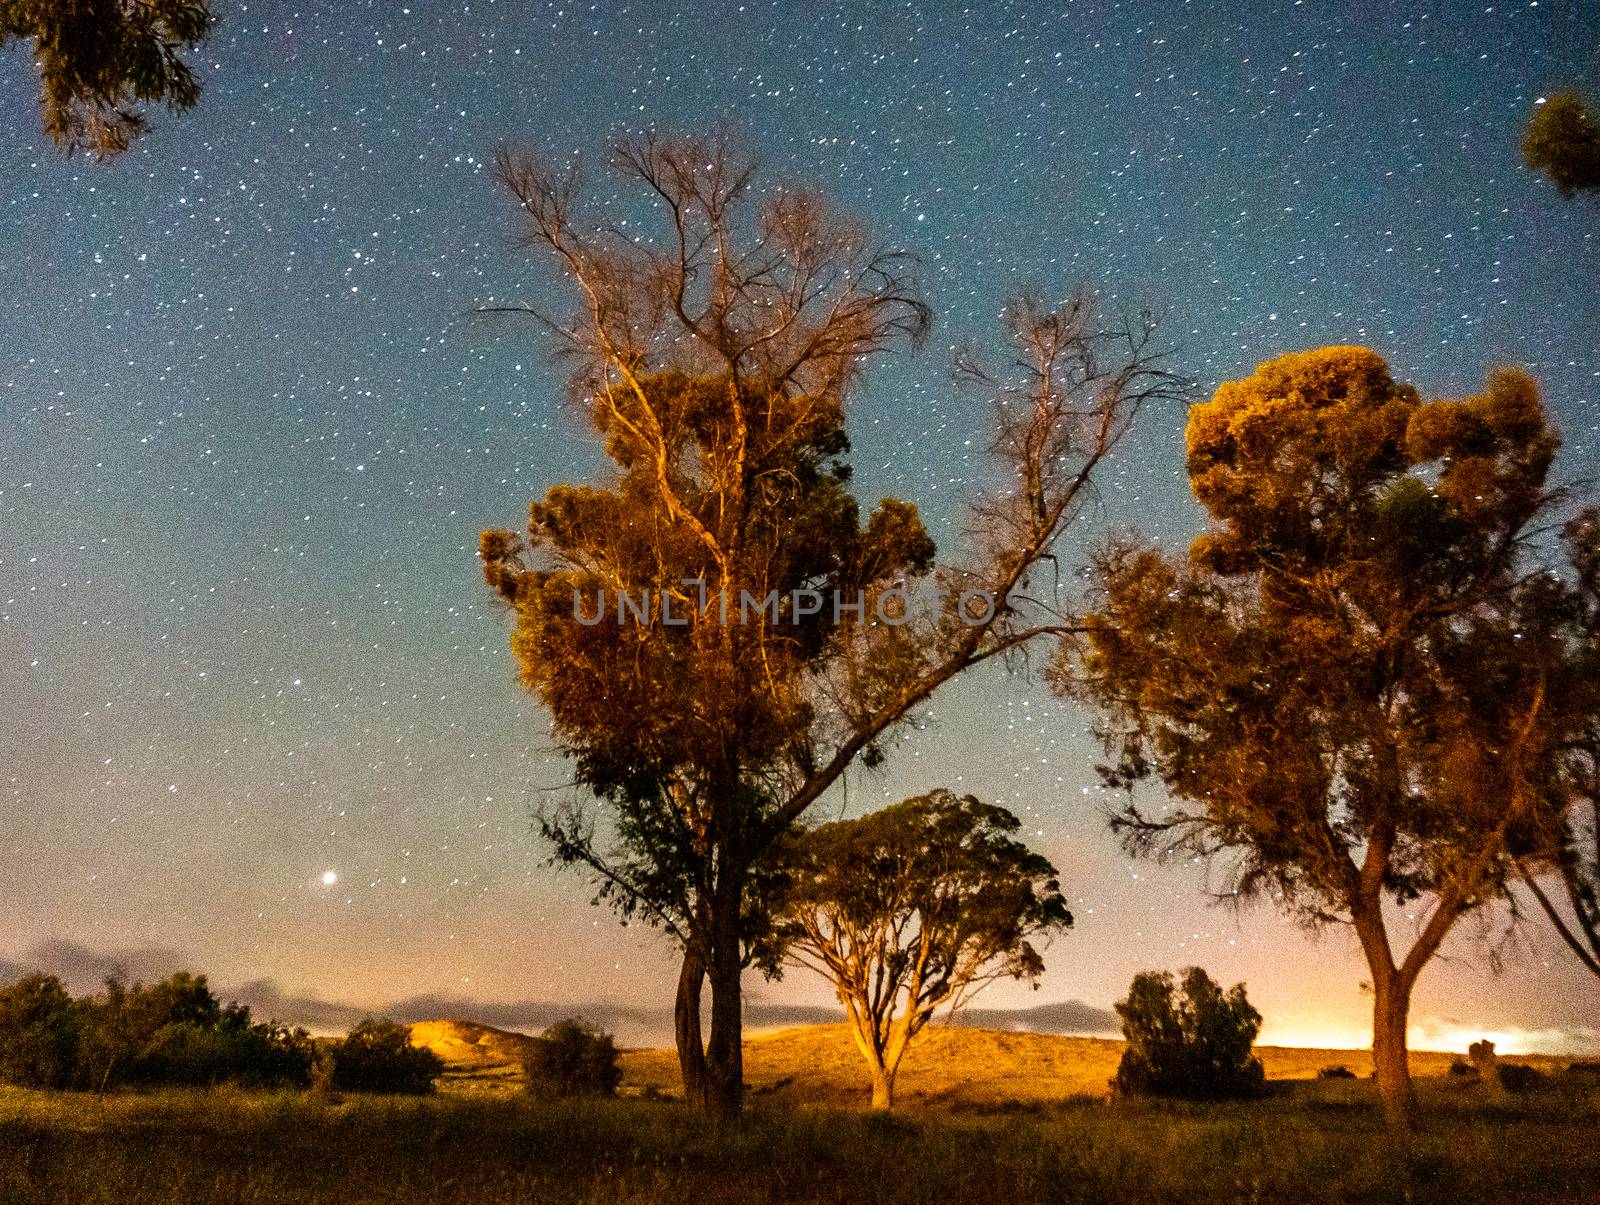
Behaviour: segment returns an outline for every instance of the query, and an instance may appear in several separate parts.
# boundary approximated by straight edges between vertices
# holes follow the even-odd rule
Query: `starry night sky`
[[[540,709],[516,688],[503,615],[488,601],[473,554],[480,529],[517,523],[531,495],[596,471],[597,451],[561,405],[560,373],[530,329],[470,316],[474,304],[549,295],[548,273],[508,250],[511,211],[484,166],[502,140],[563,157],[628,129],[742,127],[771,176],[815,182],[884,239],[920,253],[939,326],[927,350],[876,367],[851,413],[859,493],[917,500],[944,543],[958,542],[962,496],[983,474],[981,408],[949,385],[951,347],[990,334],[1004,297],[1029,283],[1058,296],[1082,280],[1115,301],[1164,308],[1178,366],[1206,390],[1281,352],[1330,342],[1371,344],[1428,396],[1467,393],[1501,360],[1532,367],[1566,433],[1565,477],[1600,475],[1600,208],[1563,201],[1517,162],[1519,125],[1545,90],[1594,79],[1600,14],[1587,2],[841,4],[251,3],[215,0],[221,23],[201,53],[207,89],[194,112],[156,115],[153,132],[110,167],[54,155],[39,134],[31,66],[21,46],[0,53],[0,586],[0,960],[119,959],[136,970],[189,964],[226,987],[263,979],[290,993],[366,1006],[439,995],[465,1013],[486,1002],[670,1005],[674,966],[666,943],[590,907],[583,882],[544,868],[528,813],[570,773],[550,749]],[[1266,910],[1237,915],[1205,905],[1203,871],[1130,862],[1103,829],[1085,714],[993,674],[938,696],[933,724],[828,807],[859,810],[943,783],[1007,804],[1061,869],[1079,924],[1051,950],[1041,992],[995,988],[991,1007],[1077,999],[1105,1008],[1138,969],[1202,963],[1224,981],[1246,979],[1273,1040],[1363,1042],[1367,1020],[1360,955],[1343,932],[1311,939]],[[1536,926],[1496,978],[1471,923],[1421,981],[1414,1011],[1425,1044],[1491,1031],[1511,1045],[1594,1044],[1592,979]],[[1103,522],[1181,540],[1198,519],[1182,477],[1181,412],[1149,412],[1106,481]],[[759,1000],[826,1003],[828,989],[800,976],[749,990]]]

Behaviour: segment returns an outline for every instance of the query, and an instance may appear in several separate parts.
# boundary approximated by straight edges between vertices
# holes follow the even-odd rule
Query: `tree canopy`
[[[1496,370],[1480,396],[1426,403],[1370,349],[1333,347],[1279,357],[1191,410],[1187,431],[1189,483],[1213,522],[1182,557],[1128,540],[1115,543],[1097,560],[1098,607],[1052,668],[1057,687],[1100,705],[1108,785],[1129,790],[1149,778],[1165,786],[1171,806],[1152,813],[1131,796],[1113,823],[1134,852],[1223,859],[1231,899],[1265,894],[1309,924],[1352,923],[1371,968],[1375,999],[1374,1056],[1387,1111],[1397,1126],[1414,1124],[1415,1102],[1404,1060],[1410,987],[1459,917],[1505,892],[1511,852],[1549,820],[1558,801],[1548,788],[1546,731],[1574,667],[1556,658],[1531,658],[1523,626],[1539,586],[1536,521],[1554,501],[1545,481],[1558,445],[1532,378],[1515,369]],[[1384,902],[1427,905],[1408,947],[1392,929]]]
[[[763,960],[765,852],[855,764],[873,762],[936,689],[963,671],[1061,629],[1061,615],[1024,592],[1092,495],[1091,480],[1146,400],[1175,393],[1173,378],[1157,366],[1149,320],[1105,323],[1084,297],[1053,308],[1023,301],[1007,311],[1018,363],[992,375],[971,358],[963,370],[992,395],[996,487],[974,505],[975,556],[939,564],[914,504],[888,498],[865,512],[851,492],[845,415],[869,361],[924,337],[930,318],[908,255],[872,244],[858,225],[792,184],[758,193],[756,167],[731,140],[640,137],[617,144],[612,165],[647,198],[663,228],[653,238],[583,209],[577,176],[507,152],[497,165],[525,220],[522,240],[558,265],[574,305],[566,314],[515,305],[485,307],[531,316],[571,359],[570,394],[615,467],[602,481],[555,486],[531,506],[526,532],[486,531],[480,544],[485,578],[515,612],[513,643],[524,684],[548,706],[557,743],[574,759],[577,784],[606,807],[601,828],[583,798],[544,817],[558,859],[587,868],[603,898],[670,931],[685,949],[677,1008],[679,1052],[687,1089],[721,1112],[737,1110],[741,1088],[739,970]],[[699,990],[710,978],[713,1024],[703,1057],[699,1047]],[[974,612],[916,597],[919,584]]]
[[[777,934],[790,962],[827,977],[845,1006],[854,1040],[871,1067],[874,1108],[891,1107],[895,1075],[907,1047],[940,1007],[959,1008],[980,988],[1000,977],[1036,981],[1044,966],[1035,942],[1072,924],[1053,865],[1014,838],[1021,823],[1006,809],[940,789],[861,817],[826,824],[794,840],[781,858],[785,879]]]
[[[1579,193],[1600,191],[1600,119],[1582,93],[1569,89],[1552,94],[1536,106],[1525,130],[1522,143],[1523,159],[1528,166],[1548,178],[1563,196],[1570,197]]]
[[[82,149],[103,160],[122,153],[146,130],[148,120],[143,106],[162,103],[173,109],[189,109],[197,102],[202,87],[182,53],[204,39],[214,20],[207,0],[0,0],[0,44],[30,39],[40,78],[40,110],[45,132],[56,146],[70,153]]]

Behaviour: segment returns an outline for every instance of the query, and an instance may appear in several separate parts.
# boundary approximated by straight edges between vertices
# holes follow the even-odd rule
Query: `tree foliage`
[[[1523,136],[1522,153],[1526,164],[1549,179],[1563,196],[1570,197],[1582,192],[1600,191],[1600,119],[1583,94],[1575,90],[1563,90],[1548,97],[1534,109]]]
[[[146,130],[147,118],[141,106],[162,103],[175,110],[188,109],[198,101],[201,86],[182,53],[204,39],[214,20],[206,0],[0,0],[0,46],[14,40],[33,40],[33,57],[40,74],[40,108],[45,131],[55,145],[70,153],[81,148],[102,159],[122,153]]]
[[[99,995],[73,999],[54,976],[29,975],[0,991],[0,1080],[34,1087],[104,1089],[130,1084],[209,1084],[232,1082],[255,1086],[304,1086],[308,1081],[312,1042],[307,1032],[271,1022],[253,1023],[248,1008],[237,1003],[222,1005],[210,991],[204,977],[182,973],[148,986],[112,978]]]
[[[528,1088],[532,1093],[568,1096],[577,1095],[614,1095],[623,1077],[613,1036],[574,1018],[562,1021],[546,1029],[531,1048],[525,1063]]]
[[[908,1046],[940,1007],[957,1008],[997,977],[1035,981],[1044,968],[1035,940],[1072,925],[1052,864],[1014,838],[1020,823],[1008,810],[940,789],[859,818],[828,823],[792,841],[781,860],[786,879],[777,934],[791,963],[817,972],[832,982],[847,1013],[855,1041],[872,1069],[874,1107],[890,1108],[896,1071]]]
[[[56,977],[33,973],[0,990],[0,1081],[35,1088],[65,1088],[73,1085],[77,1077],[79,1024],[74,1002]]]
[[[1267,894],[1309,924],[1353,924],[1373,973],[1378,1081],[1395,1124],[1412,1125],[1416,1108],[1403,1056],[1410,989],[1458,917],[1505,892],[1509,855],[1552,815],[1547,731],[1574,705],[1574,665],[1525,627],[1546,607],[1531,526],[1553,500],[1545,481],[1558,445],[1531,377],[1516,370],[1496,370],[1481,396],[1426,404],[1366,348],[1331,347],[1272,360],[1191,410],[1187,435],[1190,486],[1213,520],[1182,558],[1125,540],[1108,549],[1097,562],[1098,607],[1054,666],[1056,685],[1100,705],[1109,785],[1130,790],[1147,777],[1160,780],[1173,802],[1165,814],[1149,814],[1131,797],[1114,824],[1134,852],[1224,859],[1233,898]],[[1429,906],[1409,947],[1397,950],[1383,901]]]
[[[1225,992],[1201,967],[1184,970],[1181,986],[1166,972],[1144,972],[1135,976],[1126,999],[1116,1003],[1126,1045],[1113,1083],[1117,1093],[1211,1100],[1254,1096],[1265,1084],[1262,1063],[1251,1053],[1262,1017],[1249,1003],[1242,983]]]
[[[1515,832],[1514,861],[1522,882],[1569,949],[1590,972],[1600,976],[1600,510],[1583,509],[1562,529],[1566,572],[1532,578],[1524,587],[1516,635],[1525,655],[1482,685],[1485,692],[1500,689],[1526,696],[1532,688],[1544,691],[1546,719],[1538,729],[1539,749],[1531,764],[1551,802],[1530,825]]]
[[[526,532],[486,531],[480,547],[486,581],[515,611],[513,643],[523,681],[548,707],[557,744],[574,759],[577,785],[602,804],[603,825],[582,799],[543,815],[557,860],[588,870],[603,901],[668,930],[685,950],[677,1010],[680,1060],[688,1091],[720,1111],[736,1111],[741,1086],[739,976],[745,965],[773,965],[764,864],[769,848],[857,761],[872,763],[936,688],[964,670],[1059,629],[1060,618],[1019,595],[1090,497],[1090,479],[1145,400],[1173,392],[1172,378],[1155,367],[1148,322],[1104,325],[1085,299],[1052,309],[1025,303],[1009,310],[1019,365],[994,379],[968,364],[996,397],[993,445],[1002,481],[974,512],[980,547],[971,563],[940,565],[914,505],[888,498],[864,515],[851,491],[845,413],[870,359],[925,335],[929,319],[909,257],[877,246],[815,194],[788,185],[758,195],[756,167],[728,140],[644,137],[617,144],[612,163],[644,195],[662,226],[656,239],[582,208],[576,173],[554,171],[527,156],[502,154],[497,169],[525,218],[524,241],[558,265],[575,307],[562,315],[517,305],[487,307],[531,316],[571,359],[571,396],[615,467],[598,483],[557,485],[531,507]],[[999,604],[978,623],[895,594],[920,582],[952,592],[982,588]],[[699,992],[708,977],[713,988],[711,1037],[700,1051]],[[651,592],[645,620],[618,621],[619,591],[637,602]]]
[[[422,1095],[433,1091],[433,1081],[444,1072],[444,1062],[434,1051],[411,1044],[410,1027],[383,1018],[362,1019],[343,1039],[328,1045],[332,1060],[331,1086],[337,1090],[368,1093]]]

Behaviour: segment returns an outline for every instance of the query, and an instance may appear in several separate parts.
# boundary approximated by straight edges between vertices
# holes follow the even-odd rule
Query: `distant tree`
[[[186,1035],[180,1031],[212,1030],[221,1022],[223,1007],[209,989],[205,976],[179,972],[154,985],[128,984],[119,976],[108,977],[102,994],[78,1002],[82,1020],[79,1073],[85,1087],[101,1091],[129,1081],[157,1082],[162,1076],[159,1049],[163,1043],[182,1044]]]
[[[238,1004],[220,1005],[206,985],[205,977],[181,973],[154,985],[128,985],[114,976],[100,995],[73,1000],[54,976],[31,975],[0,991],[0,1080],[40,1087],[108,1089],[125,1084],[214,1084],[228,1081],[258,1086],[304,1086],[309,1080],[311,1041],[307,1032],[272,1023],[252,1023],[249,1008]]]
[[[679,1061],[687,1093],[720,1115],[738,1112],[742,1094],[740,979],[745,966],[772,963],[761,880],[768,851],[858,761],[871,764],[941,684],[1060,628],[1060,617],[1023,593],[1094,493],[1090,482],[1144,400],[1175,393],[1172,377],[1154,367],[1150,324],[1103,325],[1085,299],[1054,309],[1019,303],[1007,312],[1021,363],[1015,377],[984,382],[998,394],[991,440],[1001,479],[973,515],[980,549],[972,564],[933,569],[935,550],[913,505],[886,499],[864,520],[849,487],[845,411],[867,362],[899,343],[920,341],[930,320],[905,255],[871,249],[860,230],[808,192],[788,186],[754,200],[755,168],[726,141],[645,137],[619,143],[613,159],[665,228],[658,242],[633,225],[578,212],[576,177],[506,153],[496,167],[525,217],[524,244],[548,253],[577,303],[569,316],[518,305],[487,307],[532,315],[573,358],[572,394],[616,468],[601,485],[557,485],[531,507],[527,532],[485,531],[480,548],[486,581],[516,612],[513,646],[524,684],[546,704],[557,744],[575,760],[577,785],[603,802],[613,822],[599,833],[581,802],[543,818],[557,860],[593,874],[599,899],[668,931],[684,951],[676,1008]],[[995,605],[971,622],[910,602],[906,589],[930,578],[957,602],[964,591],[985,591]],[[636,603],[649,591],[648,620],[619,620],[622,590]],[[711,980],[711,1034],[700,1047],[700,990]]]
[[[1183,974],[1181,988],[1168,972],[1143,972],[1135,976],[1127,998],[1115,1004],[1126,1044],[1113,1085],[1120,1094],[1202,1099],[1248,1097],[1259,1093],[1265,1080],[1262,1064],[1251,1052],[1263,1018],[1247,1001],[1243,983],[1225,992],[1201,968],[1190,967]]]
[[[1600,191],[1600,119],[1582,94],[1575,90],[1564,90],[1551,95],[1534,108],[1523,137],[1522,152],[1526,165],[1548,178],[1563,196],[1570,197],[1578,193]]]
[[[411,1045],[409,1027],[387,1020],[368,1017],[352,1029],[344,1039],[330,1045],[333,1063],[331,1087],[344,1091],[391,1094],[426,1094],[433,1090],[433,1081],[444,1072],[444,1063],[434,1051]]]
[[[176,111],[194,106],[201,87],[181,53],[203,39],[214,20],[207,0],[0,0],[0,47],[12,41],[33,40],[33,56],[40,75],[40,107],[45,131],[55,145],[69,153],[82,148],[102,160],[122,153],[144,132],[148,121],[140,106],[163,102]]]
[[[530,1049],[525,1064],[529,1090],[538,1094],[561,1095],[614,1095],[623,1077],[613,1036],[573,1018],[562,1021],[546,1029]]]
[[[1559,800],[1548,787],[1546,730],[1566,668],[1530,647],[1520,627],[1540,575],[1531,525],[1552,500],[1545,481],[1558,445],[1532,380],[1518,370],[1495,371],[1484,394],[1462,401],[1423,403],[1413,388],[1394,384],[1382,359],[1364,348],[1336,347],[1280,357],[1191,410],[1188,426],[1189,483],[1214,522],[1182,558],[1123,541],[1098,559],[1099,606],[1053,667],[1057,688],[1100,705],[1109,786],[1131,789],[1143,779],[1158,778],[1172,803],[1164,813],[1149,814],[1131,799],[1114,824],[1134,852],[1225,859],[1232,899],[1266,893],[1307,924],[1352,924],[1372,972],[1376,1078],[1391,1125],[1414,1126],[1417,1106],[1405,1059],[1408,1004],[1418,976],[1460,916],[1505,892],[1510,856],[1546,827]],[[1430,903],[1407,947],[1398,949],[1384,901]]]
[[[1001,977],[1035,982],[1044,965],[1033,941],[1072,925],[1052,864],[1014,838],[1020,821],[1005,809],[940,789],[856,819],[828,823],[794,840],[782,861],[789,880],[781,904],[779,935],[791,964],[815,971],[831,982],[846,1010],[853,1037],[871,1070],[873,1108],[891,1109],[896,1074],[908,1046],[941,1007],[959,1008],[984,986]]]
[[[79,1024],[73,1001],[57,977],[32,973],[0,990],[0,1081],[35,1088],[65,1088],[73,1085],[77,1075]]]
[[[231,1082],[253,1087],[305,1087],[309,1083],[313,1041],[305,1030],[272,1023],[252,1023],[248,1007],[231,1005],[224,1009],[215,1024],[175,1023],[162,1026],[145,1043],[128,1072],[128,1079],[140,1083],[206,1085]]]

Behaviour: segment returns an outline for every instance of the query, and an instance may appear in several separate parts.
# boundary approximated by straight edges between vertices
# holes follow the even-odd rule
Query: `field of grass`
[[[0,1090],[0,1201],[25,1205],[89,1202],[282,1203],[473,1202],[715,1203],[790,1202],[1296,1201],[1580,1202],[1600,1200],[1599,1102],[1590,1078],[1564,1075],[1544,1089],[1493,1107],[1466,1086],[1439,1079],[1422,1081],[1429,1126],[1421,1136],[1398,1141],[1382,1132],[1366,1081],[1283,1084],[1269,1100],[1227,1105],[1180,1105],[1079,1099],[1042,1104],[912,1111],[889,1118],[755,1097],[745,1123],[720,1134],[682,1104],[654,1100],[536,1101],[523,1094],[464,1092],[417,1099],[347,1098],[333,1103],[302,1094],[252,1094],[230,1090],[92,1096]]]
[[[866,1087],[860,1058],[842,1026],[755,1033],[745,1045],[751,1106],[744,1124],[721,1133],[669,1096],[677,1091],[676,1063],[670,1051],[626,1051],[622,1100],[534,1100],[520,1088],[526,1037],[465,1022],[437,1020],[413,1027],[413,1040],[437,1050],[450,1065],[438,1095],[420,1100],[254,1093],[230,1089],[87,1095],[0,1089],[0,1203],[151,1202],[604,1202],[847,1202],[1302,1201],[1600,1201],[1600,1081],[1539,1059],[1547,1073],[1541,1089],[1494,1103],[1478,1086],[1445,1075],[1450,1055],[1418,1054],[1413,1060],[1428,1117],[1422,1136],[1395,1140],[1381,1128],[1370,1080],[1315,1080],[1318,1068],[1341,1063],[1362,1076],[1371,1069],[1362,1052],[1261,1049],[1274,1091],[1267,1099],[1224,1106],[1107,1100],[1121,1042],[935,1027],[914,1047],[902,1072],[900,1108],[892,1118],[864,1114]]]
[[[933,1026],[923,1032],[908,1051],[897,1080],[896,1103],[906,1109],[1051,1102],[1078,1095],[1105,1096],[1124,1048],[1121,1040]],[[871,1095],[866,1067],[844,1024],[783,1029],[751,1034],[745,1044],[745,1079],[755,1093],[793,1103],[864,1106]],[[1324,1067],[1342,1065],[1358,1076],[1369,1076],[1373,1065],[1368,1051],[1257,1047],[1269,1080],[1311,1079]],[[639,1050],[624,1053],[624,1091],[650,1090],[673,1096],[679,1084],[676,1056],[671,1050]],[[1416,1076],[1444,1076],[1455,1055],[1435,1052],[1412,1052],[1411,1065]],[[1545,1068],[1561,1067],[1566,1060],[1533,1057],[1514,1060]]]

